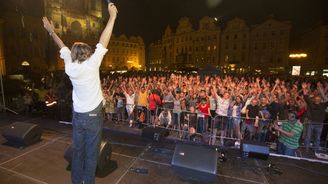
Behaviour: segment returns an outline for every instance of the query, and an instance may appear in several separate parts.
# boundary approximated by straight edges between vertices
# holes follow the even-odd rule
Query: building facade
[[[49,0],[44,2],[45,15],[53,22],[55,28],[55,32],[59,35],[68,47],[72,46],[75,41],[81,41],[87,43],[93,47],[97,44],[100,35],[103,28],[102,1],[100,0]],[[59,57],[58,48],[51,39],[48,39],[47,48],[48,52],[47,56],[50,70],[55,70],[57,69],[64,70],[64,65],[63,61]]]
[[[271,72],[274,73],[286,72],[288,64],[289,49],[290,41],[290,37],[291,23],[287,21],[285,22],[276,20],[272,18],[270,18],[260,24],[252,26],[250,34],[250,57],[248,65],[252,67],[256,70],[263,73]]]
[[[59,57],[58,47],[43,28],[41,19],[45,14],[53,23],[55,28],[55,32],[59,35],[68,47],[71,47],[75,41],[81,41],[87,43],[94,48],[98,41],[101,33],[107,20],[103,19],[108,15],[107,11],[103,11],[104,6],[106,2],[102,0],[13,0],[9,1],[0,1],[0,16],[3,20],[4,42],[4,50],[7,72],[8,74],[21,73],[27,70],[31,70],[40,73],[44,73],[50,70],[64,70],[64,63]],[[129,68],[133,67],[144,68],[145,58],[145,52],[143,40],[139,37],[132,37],[128,39],[123,36],[113,38],[108,47],[114,50],[115,56],[106,56],[101,68],[104,69],[109,69],[109,65],[116,66],[113,68],[118,68],[118,65],[122,64],[121,68],[127,64],[121,63],[123,57],[132,63],[127,66]]]
[[[204,67],[208,65],[217,66],[219,59],[219,41],[220,31],[214,19],[215,18],[207,17],[202,18],[199,22],[199,27],[195,30],[188,17],[182,17],[179,22],[177,28],[175,32],[168,26],[165,31],[162,39],[155,43],[150,44],[148,51],[148,66],[149,70],[181,70],[190,68],[191,69],[195,68]]]
[[[145,64],[145,45],[143,39],[140,37],[133,37],[133,36],[129,38],[127,36],[123,35],[117,37],[114,35],[112,35],[108,48],[108,53],[105,57],[103,62],[101,68],[105,70],[126,70],[130,69],[139,70],[144,70]]]
[[[239,72],[243,72],[248,69],[250,46],[250,28],[243,19],[235,18],[229,21],[228,21],[225,27],[222,31],[221,38],[220,65],[226,68],[231,70],[235,70]]]
[[[45,2],[45,13],[49,19],[51,19],[54,25],[56,33],[67,38],[77,39],[82,40],[87,40],[93,38],[98,38],[103,27],[102,2],[101,0],[49,0]]]
[[[188,18],[184,18],[180,19],[178,26],[175,32],[171,31],[170,27],[167,27],[161,40],[156,43],[151,44],[149,48],[148,67],[151,69],[177,69],[181,66],[185,67],[202,68],[209,65],[219,67],[225,71],[236,72],[240,73],[257,71],[261,73],[270,72],[276,73],[279,72],[286,72],[288,61],[291,25],[290,22],[280,21],[270,18],[258,25],[248,26],[244,20],[239,18],[235,18],[229,21],[221,28],[218,27],[214,18],[205,17],[199,21],[199,28],[194,31]]]

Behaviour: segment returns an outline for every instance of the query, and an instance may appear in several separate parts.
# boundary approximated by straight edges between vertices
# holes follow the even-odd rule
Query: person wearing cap
[[[295,112],[289,112],[288,115],[288,119],[287,121],[283,121],[281,125],[280,126],[278,122],[276,122],[274,126],[275,130],[279,132],[278,145],[278,154],[281,154],[291,156],[295,156],[295,152],[299,146],[299,142],[303,129],[303,125],[297,118],[297,113]]]

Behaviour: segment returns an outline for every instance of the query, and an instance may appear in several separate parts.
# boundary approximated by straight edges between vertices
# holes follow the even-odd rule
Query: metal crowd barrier
[[[246,117],[241,117],[223,116],[215,115],[213,118],[210,114],[208,118],[204,118],[204,114],[200,113],[183,110],[177,110],[165,108],[156,108],[153,112],[146,107],[140,106],[133,104],[124,104],[124,118],[119,121],[128,123],[129,121],[126,111],[126,106],[134,106],[133,117],[134,125],[143,126],[156,126],[168,129],[171,132],[179,139],[187,139],[193,141],[198,141],[204,144],[217,145],[229,145],[234,146],[236,142],[240,143],[240,138],[236,133],[240,131],[242,139],[256,140],[273,146],[277,140],[277,134],[273,129],[274,120],[271,119],[253,118],[246,119]],[[171,123],[167,125],[161,123],[159,116],[164,111],[169,111],[171,115]],[[303,134],[306,134],[306,127],[311,123],[304,122]],[[255,122],[258,122],[258,127],[254,126]],[[144,118],[140,117],[141,113],[143,113]],[[283,119],[278,121],[284,121]],[[323,125],[328,123],[322,123]]]

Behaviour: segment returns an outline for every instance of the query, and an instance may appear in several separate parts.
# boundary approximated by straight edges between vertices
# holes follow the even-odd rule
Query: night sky
[[[141,36],[147,44],[160,39],[167,25],[170,25],[173,30],[177,28],[178,21],[181,17],[186,16],[190,18],[194,26],[198,26],[197,23],[203,16],[208,16],[219,17],[223,23],[228,20],[234,17],[240,17],[245,19],[248,24],[255,24],[260,23],[272,15],[279,20],[291,20],[293,27],[293,31],[301,30],[307,27],[319,24],[321,22],[328,22],[328,0],[111,0],[117,5],[119,12],[114,33],[117,35],[124,33],[128,36]]]

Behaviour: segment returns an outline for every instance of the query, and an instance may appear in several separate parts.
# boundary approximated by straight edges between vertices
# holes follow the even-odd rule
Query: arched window
[[[73,36],[81,37],[82,35],[82,28],[81,24],[77,21],[75,21],[71,23],[71,31]]]

